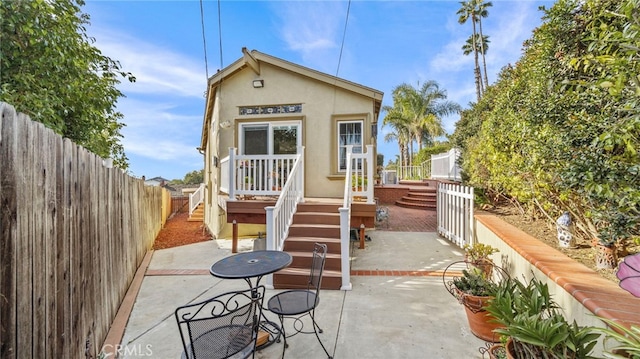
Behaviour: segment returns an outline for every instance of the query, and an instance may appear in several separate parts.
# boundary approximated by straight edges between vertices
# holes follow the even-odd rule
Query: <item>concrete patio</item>
[[[469,332],[463,308],[444,288],[440,270],[463,257],[460,249],[431,232],[404,232],[370,231],[371,240],[363,251],[352,245],[352,291],[321,291],[321,302],[315,316],[324,332],[321,336],[330,353],[336,358],[482,358],[478,349],[486,344]],[[229,240],[213,240],[185,246],[158,250],[153,254],[126,326],[119,353],[122,358],[150,357],[155,358],[178,358],[183,350],[173,312],[177,306],[206,299],[224,291],[246,288],[246,281],[217,279],[208,273],[209,266],[216,261],[231,254]],[[311,359],[326,357],[314,335],[299,334],[289,339],[286,357]],[[282,343],[276,343],[256,353],[256,358],[279,358],[282,351]],[[252,240],[240,240],[239,251],[252,250]],[[267,299],[278,291],[267,290]],[[270,319],[277,320],[273,313],[265,312]]]

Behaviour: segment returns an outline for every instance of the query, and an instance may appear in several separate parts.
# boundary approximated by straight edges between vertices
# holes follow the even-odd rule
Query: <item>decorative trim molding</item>
[[[270,114],[293,113],[302,113],[302,104],[286,104],[284,105],[271,105],[251,106],[247,106],[239,107],[239,115],[255,115]]]

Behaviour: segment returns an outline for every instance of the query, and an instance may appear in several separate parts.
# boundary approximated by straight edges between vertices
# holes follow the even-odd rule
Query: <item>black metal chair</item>
[[[175,314],[183,345],[182,358],[191,359],[198,359],[247,358],[254,355],[256,346],[259,324],[265,291],[264,285],[255,288],[239,291],[227,292],[202,302],[183,306],[176,309]]]
[[[297,289],[284,291],[275,295],[268,300],[268,309],[279,316],[282,331],[282,335],[284,342],[282,357],[284,357],[287,346],[287,338],[300,333],[309,334],[314,333],[329,359],[333,358],[328,352],[319,335],[323,331],[318,325],[315,320],[315,310],[319,303],[319,294],[321,286],[322,276],[325,263],[327,249],[327,245],[316,243],[314,247],[310,274],[306,289]],[[290,318],[294,320],[293,328],[296,329],[294,333],[287,335],[285,331],[284,322],[284,318]],[[309,331],[303,331],[303,323],[301,319],[308,315],[311,319],[313,327],[313,332]]]

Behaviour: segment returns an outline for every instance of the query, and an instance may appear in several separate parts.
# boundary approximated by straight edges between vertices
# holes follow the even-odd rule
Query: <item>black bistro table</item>
[[[263,276],[273,273],[290,265],[292,261],[292,256],[288,253],[282,251],[270,250],[261,250],[257,251],[245,252],[226,257],[213,264],[210,269],[210,273],[215,277],[227,279],[242,279],[246,281],[251,289],[258,286]],[[261,349],[269,345],[278,340],[281,333],[281,329],[277,323],[268,320],[262,313],[263,319],[260,324],[260,328],[263,332],[268,333],[269,337],[265,343],[258,345],[257,349]],[[255,278],[255,284],[252,282]]]

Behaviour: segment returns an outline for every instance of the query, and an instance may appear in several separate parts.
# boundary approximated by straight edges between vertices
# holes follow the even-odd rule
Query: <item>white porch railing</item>
[[[460,154],[459,150],[454,148],[444,153],[433,155],[431,157],[431,179],[444,179],[456,181],[461,181],[461,172],[458,165],[458,161]]]
[[[474,240],[473,228],[474,218],[474,191],[473,187],[453,184],[448,184],[438,183],[437,204],[437,230],[440,235],[461,247],[465,244],[471,244]]]
[[[283,250],[284,240],[288,237],[289,228],[292,223],[294,215],[297,209],[297,204],[303,201],[304,187],[304,146],[297,156],[298,158],[288,172],[288,177],[285,182],[280,195],[275,205],[271,206],[265,207],[266,215],[266,248],[269,250]]]
[[[402,166],[398,167],[398,180],[420,180],[430,178],[431,172],[431,161],[424,161],[418,165],[412,166]]]
[[[300,154],[288,155],[236,155],[236,148],[229,148],[229,156],[221,159],[221,176],[220,191],[229,195],[229,200],[236,200],[237,195],[268,196],[279,195],[296,160],[300,158]]]
[[[205,191],[205,186],[204,184],[200,184],[199,188],[194,192],[189,195],[189,215],[191,215],[198,205],[204,201]]]
[[[350,181],[351,189],[351,196],[356,197],[365,198],[367,203],[374,203],[374,191],[373,174],[375,162],[373,160],[373,145],[366,145],[367,149],[366,153],[352,153],[352,146],[350,144],[347,148],[347,168],[345,172],[345,182]]]

